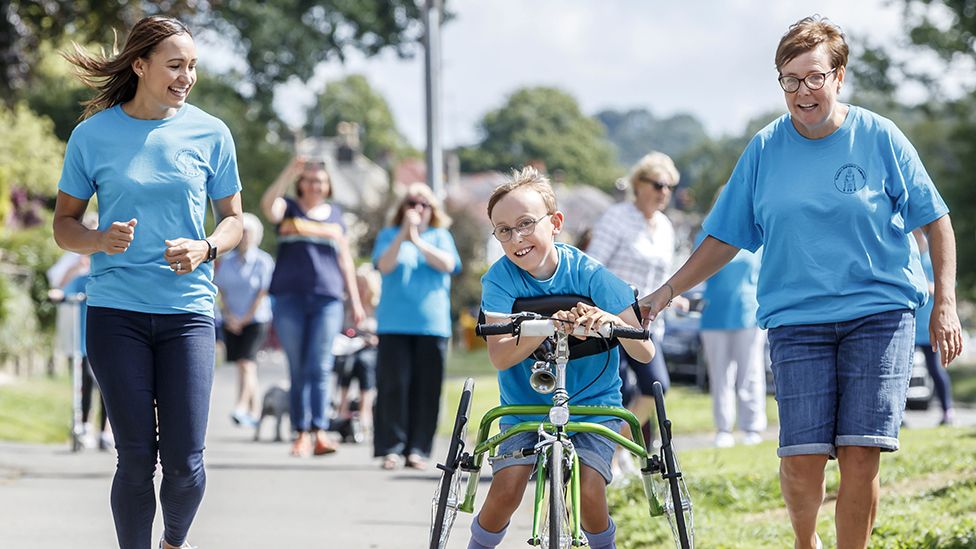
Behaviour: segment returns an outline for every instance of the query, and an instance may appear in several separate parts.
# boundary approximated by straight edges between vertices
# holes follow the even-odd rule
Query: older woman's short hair
[[[816,15],[810,17],[806,17],[794,23],[782,37],[777,48],[775,56],[775,65],[778,71],[785,65],[798,56],[813,50],[822,45],[826,48],[830,61],[834,68],[846,67],[848,60],[849,50],[842,29],[825,18]]]
[[[413,196],[423,197],[431,207],[431,218],[429,226],[436,228],[446,228],[450,226],[453,220],[445,211],[441,202],[432,191],[429,186],[421,182],[416,182],[407,186],[405,191],[399,199],[391,222],[393,226],[398,226],[402,223],[407,199]]]
[[[243,215],[243,230],[248,232],[251,236],[251,242],[254,247],[258,247],[260,244],[263,237],[264,230],[263,225],[257,216],[249,212],[245,212]]]
[[[632,190],[638,180],[651,180],[673,185],[677,185],[680,179],[680,175],[671,157],[664,153],[657,151],[652,151],[640,159],[631,169],[628,179]]]

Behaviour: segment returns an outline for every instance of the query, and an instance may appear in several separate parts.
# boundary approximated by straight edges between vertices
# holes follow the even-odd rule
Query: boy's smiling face
[[[562,212],[548,213],[542,196],[534,189],[523,187],[512,191],[500,199],[492,210],[491,221],[497,234],[507,228],[511,236],[509,240],[501,243],[506,255],[515,265],[531,274],[535,279],[546,280],[554,274],[558,263],[554,242],[555,236],[560,232],[563,221]],[[532,232],[523,236],[515,229],[520,226],[525,227],[535,221]]]

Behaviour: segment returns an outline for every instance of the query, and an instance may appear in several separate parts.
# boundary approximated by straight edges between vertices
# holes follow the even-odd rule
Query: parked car
[[[934,382],[928,374],[925,364],[925,360],[923,352],[916,348],[913,355],[913,361],[912,374],[909,385],[906,403],[906,409],[917,410],[928,410],[934,395]]]

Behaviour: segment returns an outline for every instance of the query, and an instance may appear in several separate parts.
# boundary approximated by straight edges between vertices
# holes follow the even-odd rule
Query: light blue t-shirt
[[[160,120],[143,120],[130,117],[118,105],[98,113],[74,128],[68,142],[59,190],[83,201],[97,195],[100,231],[114,223],[137,219],[134,240],[125,252],[113,256],[101,252],[91,255],[91,276],[86,290],[89,305],[148,313],[170,314],[190,312],[212,316],[216,288],[212,282],[212,265],[204,262],[190,274],[176,275],[164,259],[165,240],[178,238],[201,239],[206,237],[204,224],[208,198],[215,200],[230,196],[241,190],[233,139],[224,122],[187,103],[174,116]]]
[[[748,328],[754,328],[757,324],[756,315],[758,304],[756,295],[761,261],[761,249],[755,253],[742,249],[725,267],[708,279],[702,296],[705,303],[700,320],[700,329],[705,330],[738,330]],[[696,239],[696,246],[703,240],[706,234],[700,231]]]
[[[243,317],[251,308],[259,291],[267,291],[270,286],[275,264],[270,254],[256,247],[248,250],[244,255],[237,249],[221,258],[214,277],[214,282],[219,288],[221,298],[227,310],[237,318]],[[252,320],[253,323],[266,323],[272,321],[272,311],[269,297],[265,294],[255,310]]]
[[[442,272],[430,266],[417,246],[406,240],[399,247],[396,267],[391,272],[383,274],[380,298],[376,311],[377,333],[451,337],[450,299],[451,275],[461,273],[461,261],[451,233],[445,228],[429,228],[420,233],[420,238],[428,244],[453,256],[456,268],[450,273]],[[386,227],[378,234],[372,256],[374,266],[396,238],[400,227]]]
[[[916,312],[916,345],[931,345],[929,331],[930,318],[934,308],[934,299],[927,299],[924,304],[919,307]],[[921,264],[926,277],[926,290],[928,290],[928,283],[934,280],[934,270],[929,251],[921,255]]]
[[[845,321],[896,309],[916,309],[926,298],[926,286],[916,245],[909,232],[949,213],[912,145],[890,120],[852,105],[841,127],[825,138],[810,140],[799,134],[786,114],[759,132],[742,154],[727,185],[703,225],[704,231],[723,242],[753,251],[764,245],[758,288],[758,320],[762,328]]]
[[[517,266],[506,256],[495,262],[482,278],[482,310],[488,312],[511,313],[515,299],[550,295],[578,295],[590,298],[597,307],[612,314],[618,314],[633,305],[634,295],[632,288],[613,274],[601,264],[574,247],[556,242],[559,263],[555,273],[549,279],[539,280]],[[619,359],[617,347],[609,351],[609,366],[607,354],[603,353],[572,360],[567,364],[566,373],[567,391],[571,396],[592,382],[591,386],[572,400],[570,404],[620,406],[622,399],[618,365]],[[539,394],[530,387],[529,380],[534,359],[530,357],[510,368],[498,372],[501,405],[530,404],[552,404],[551,396]],[[522,416],[501,418],[501,424],[508,425],[521,421],[537,421],[540,417]],[[612,419],[608,417],[573,417],[574,421],[600,422]]]

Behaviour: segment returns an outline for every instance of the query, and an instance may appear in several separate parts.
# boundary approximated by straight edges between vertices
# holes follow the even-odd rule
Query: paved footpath
[[[420,472],[411,470],[381,471],[369,445],[344,445],[335,455],[302,459],[288,457],[289,442],[269,442],[271,426],[265,425],[264,442],[252,442],[252,430],[233,427],[228,416],[234,397],[237,371],[231,366],[217,368],[206,456],[208,482],[206,494],[190,534],[190,541],[202,549],[260,548],[424,548],[427,540],[431,499],[438,476],[431,470]],[[65,446],[0,443],[0,548],[59,549],[79,546],[101,548],[117,547],[109,503],[110,486],[115,465],[115,455],[95,450],[73,453]],[[525,548],[531,524],[529,490],[501,549]],[[269,355],[259,368],[262,388],[284,379],[285,371],[279,356]],[[458,518],[449,548],[464,549],[471,516],[461,513]],[[936,412],[910,413],[909,426],[920,427],[935,424]],[[677,440],[680,449],[708,444],[708,437],[690,437]],[[439,460],[446,451],[446,441],[438,441],[434,454]],[[976,424],[976,413],[964,413],[963,421]],[[153,540],[160,536],[161,524],[158,511]],[[482,502],[488,486],[484,477],[478,501]]]

